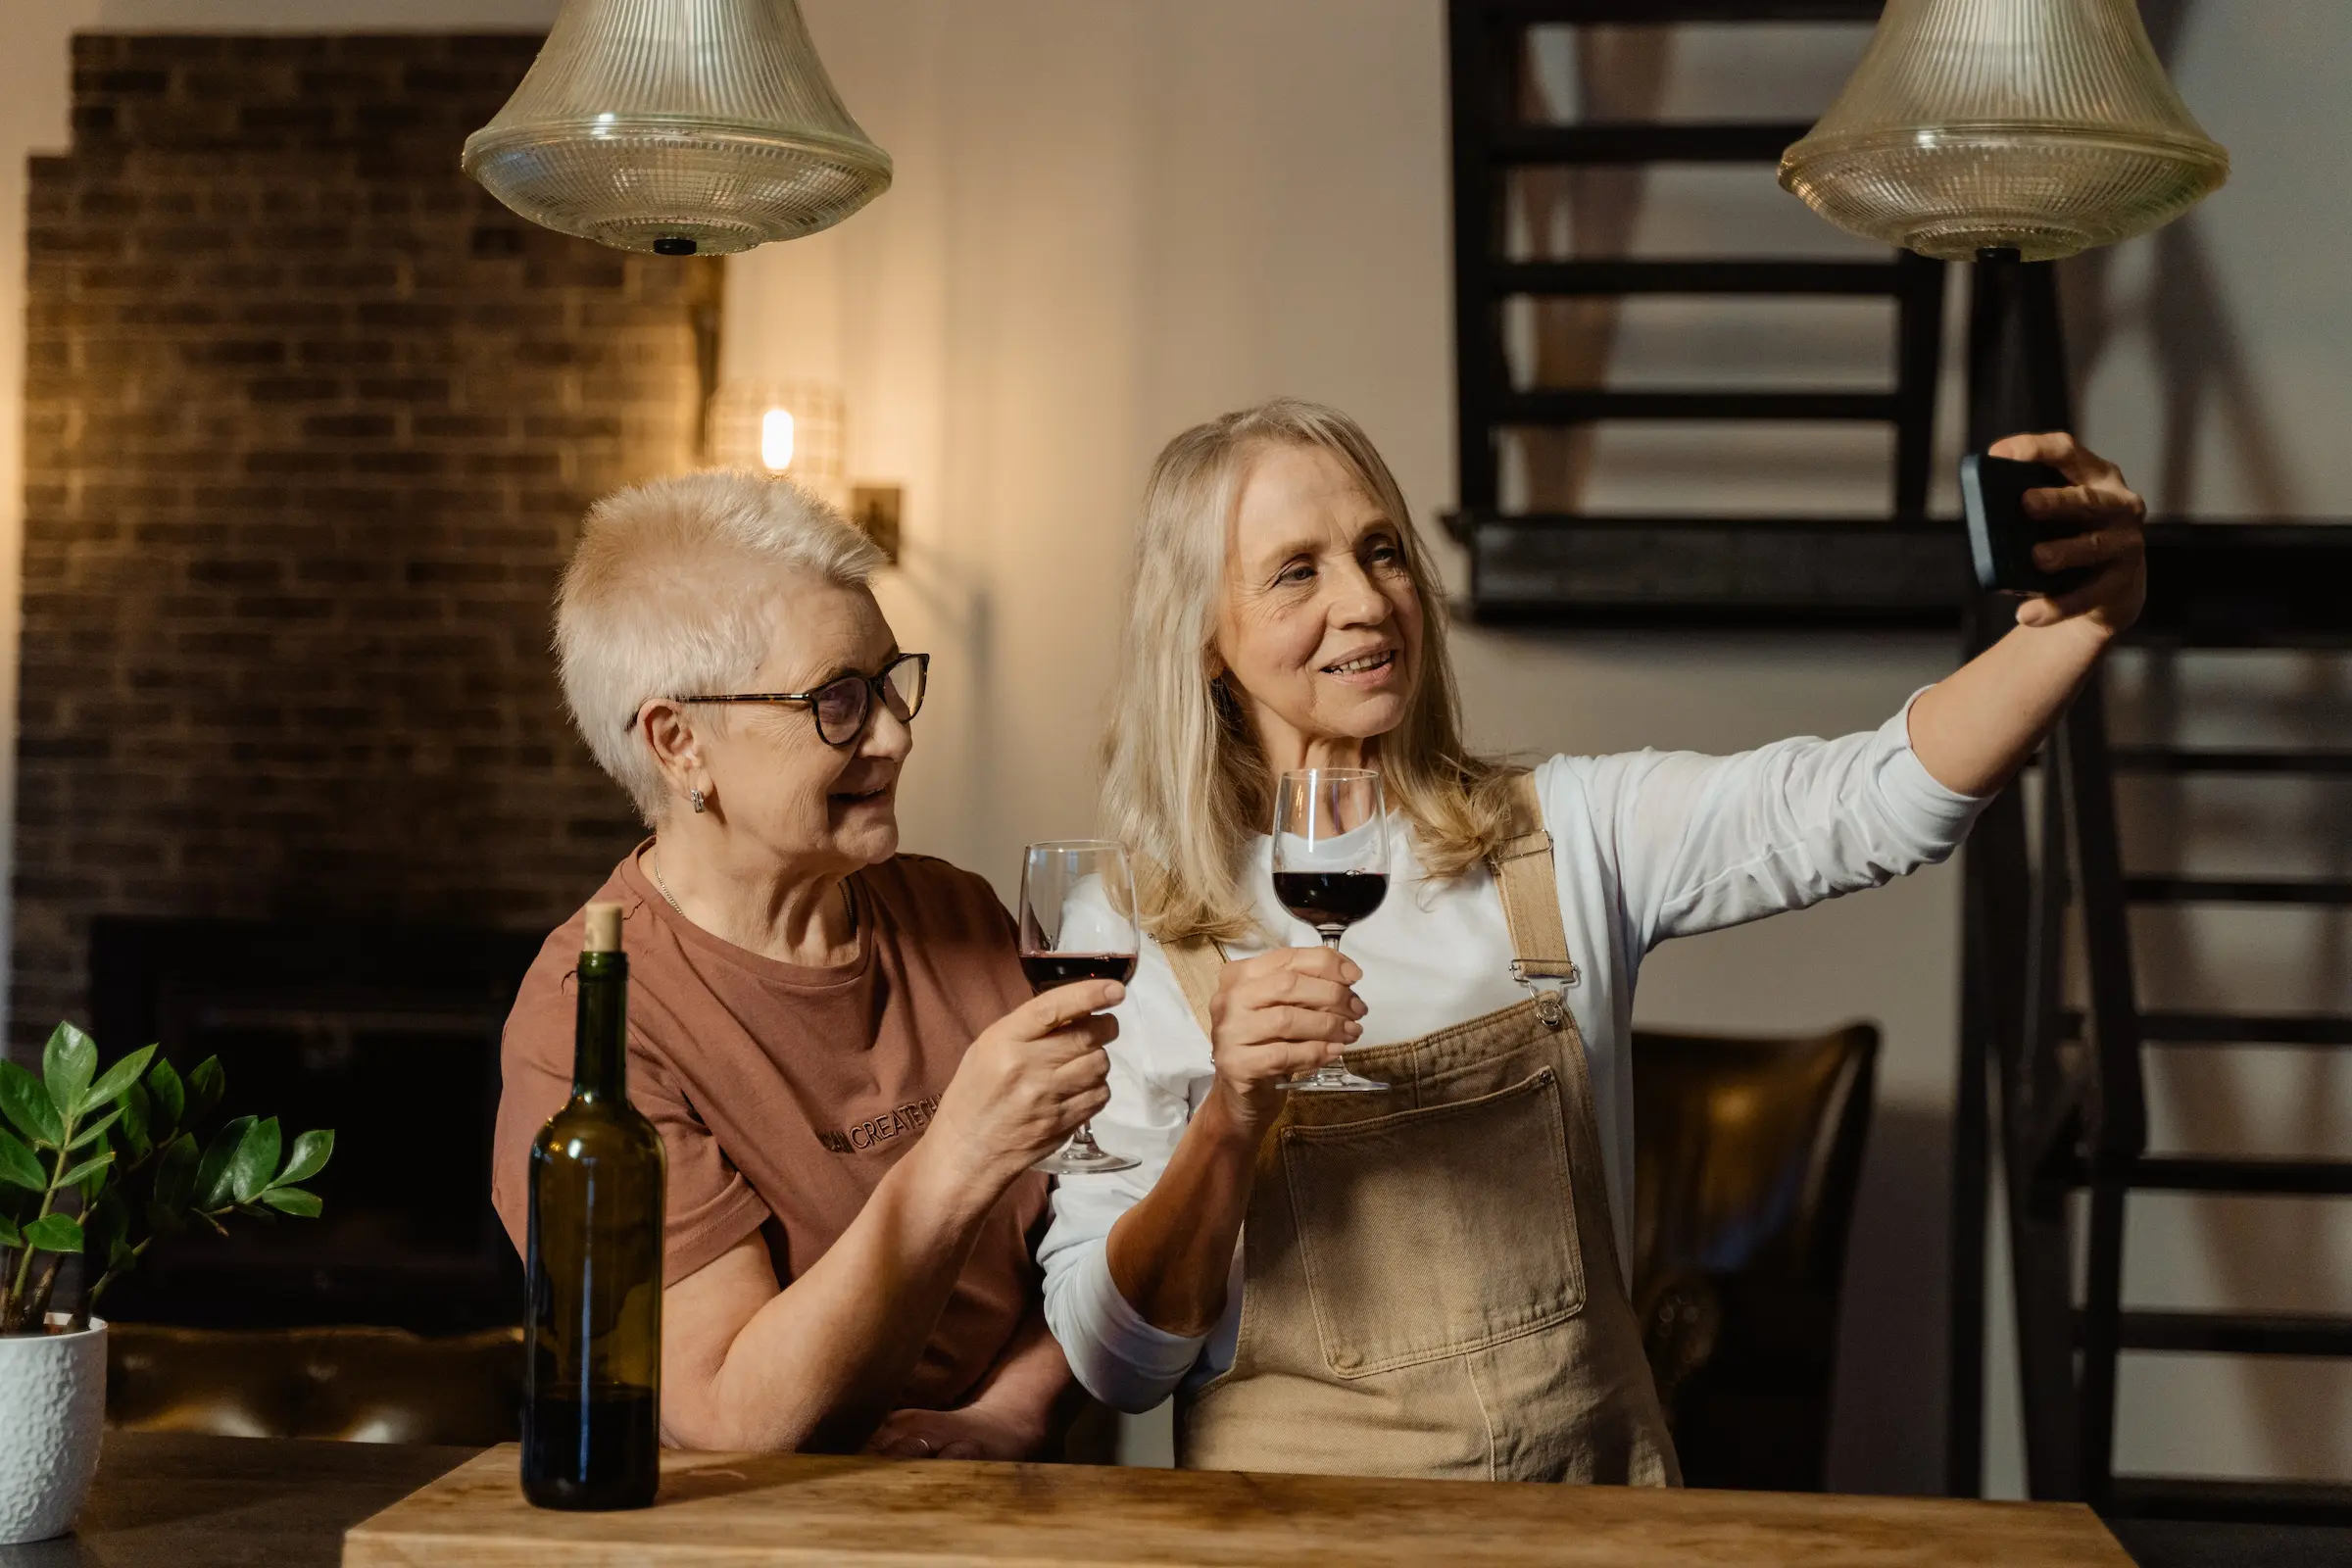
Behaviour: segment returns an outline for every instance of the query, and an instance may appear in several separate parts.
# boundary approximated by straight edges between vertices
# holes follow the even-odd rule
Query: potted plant
[[[11,1061],[0,1065],[0,1545],[45,1539],[68,1529],[95,1474],[105,1403],[105,1323],[90,1314],[108,1286],[135,1264],[155,1237],[201,1223],[224,1235],[227,1218],[317,1217],[321,1200],[299,1185],[325,1166],[333,1149],[332,1131],[305,1132],[286,1146],[276,1119],[238,1115],[200,1142],[196,1129],[220,1103],[225,1078],[216,1056],[182,1076],[150,1045],[99,1071],[97,1044],[82,1030],[61,1022],[46,1043],[39,1076]],[[69,1302],[58,1299],[67,1262],[77,1255],[82,1263]]]

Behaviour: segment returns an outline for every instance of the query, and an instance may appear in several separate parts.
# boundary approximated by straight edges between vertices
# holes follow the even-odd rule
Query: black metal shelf
[[[2125,898],[2136,905],[2219,904],[2314,906],[2352,906],[2352,879],[2272,879],[2172,876],[2130,876],[2124,880]]]
[[[2156,1352],[2322,1357],[2352,1357],[2352,1317],[2306,1314],[2209,1312],[2141,1309],[2121,1312],[2119,1343],[2122,1349]]]
[[[1486,0],[1483,9],[1498,20],[1523,26],[1546,24],[1652,24],[1687,23],[1875,23],[1884,0]]]
[[[2206,1193],[2281,1197],[2352,1197],[2352,1160],[2252,1158],[2200,1155],[2142,1155],[2129,1162],[2128,1185],[2133,1190]]]
[[[1893,418],[1899,403],[1893,393],[1848,391],[1531,389],[1503,392],[1489,401],[1497,425],[1568,425],[1606,420],[1763,420],[1882,422]]]
[[[1895,457],[1885,523],[1924,521],[1945,279],[1941,264],[1894,253],[1891,259],[1508,257],[1510,169],[1533,166],[1636,168],[1668,164],[1771,164],[1810,127],[1794,121],[1527,122],[1519,114],[1523,36],[1535,24],[1704,22],[1844,23],[1876,21],[1877,0],[1451,0],[1450,25],[1460,534],[1474,557],[1468,612],[1482,621],[1628,625],[1930,626],[1955,615],[1964,578],[1956,541],[1783,526],[1773,520],[1731,516],[1642,524],[1630,518],[1506,516],[1499,507],[1504,441],[1516,430],[1580,428],[1603,421],[1808,421],[1888,425]],[[1887,351],[1891,390],[1732,386],[1645,389],[1517,387],[1504,349],[1502,301],[1517,296],[1611,299],[1656,294],[1889,298],[1897,309]],[[1741,543],[1739,533],[1751,526],[1779,560]]]
[[[2249,1482],[2199,1478],[2116,1475],[2109,1512],[2113,1517],[2293,1525],[2352,1525],[2352,1485],[2315,1482]]]
[[[1901,293],[1904,270],[1888,262],[1828,262],[1804,260],[1638,259],[1525,260],[1495,264],[1489,271],[1486,284],[1497,295],[1628,295],[1656,294],[1891,297]]]
[[[1806,122],[1588,122],[1513,125],[1498,131],[1485,147],[1485,157],[1494,166],[1611,165],[1665,163],[1778,163],[1785,149],[1811,129]]]
[[[2150,774],[2271,775],[2321,776],[2352,773],[2352,750],[2278,751],[2248,749],[2209,750],[2122,745],[2111,750],[2117,771]]]
[[[2352,1045],[2352,1017],[2311,1014],[2289,1015],[2244,1015],[2210,1013],[2153,1012],[2139,1016],[2142,1044],[2180,1046],[2302,1046],[2328,1048]]]

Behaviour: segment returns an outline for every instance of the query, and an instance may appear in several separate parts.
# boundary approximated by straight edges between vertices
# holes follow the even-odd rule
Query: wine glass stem
[[[1075,1130],[1068,1142],[1068,1152],[1080,1157],[1091,1158],[1100,1157],[1101,1152],[1092,1136],[1090,1119]]]
[[[1347,1070],[1335,1059],[1318,1066],[1311,1075],[1309,1081],[1336,1085],[1346,1080]],[[1335,954],[1339,953],[1344,928],[1323,929],[1319,934],[1326,947]]]

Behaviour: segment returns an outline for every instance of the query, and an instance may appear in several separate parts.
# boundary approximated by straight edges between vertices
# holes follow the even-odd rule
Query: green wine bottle
[[[542,1128],[531,1149],[526,1266],[528,1357],[521,1466],[523,1493],[530,1503],[563,1510],[645,1507],[654,1499],[659,1476],[659,1408],[665,1153],[657,1129],[626,1098],[626,956],[622,950],[620,904],[588,906],[586,945],[578,962],[574,1079],[570,1101]]]

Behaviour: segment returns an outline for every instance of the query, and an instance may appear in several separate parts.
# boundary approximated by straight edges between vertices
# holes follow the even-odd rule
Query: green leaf
[[[0,1216],[0,1248],[13,1249],[23,1246],[22,1231],[15,1221],[4,1216]]]
[[[48,1177],[32,1151],[11,1134],[0,1132],[0,1181],[36,1192],[45,1192],[49,1186]]]
[[[153,1101],[144,1084],[133,1084],[124,1094],[119,1110],[121,1121],[117,1138],[132,1162],[143,1160],[153,1150]]]
[[[189,1072],[186,1082],[186,1102],[180,1119],[182,1125],[192,1124],[208,1114],[219,1102],[224,1091],[224,1074],[217,1056],[209,1056]]]
[[[307,1131],[295,1139],[285,1166],[270,1185],[274,1187],[290,1186],[308,1179],[320,1171],[327,1163],[333,1151],[335,1135],[332,1129]]]
[[[111,1165],[115,1157],[113,1151],[109,1151],[74,1166],[58,1178],[57,1185],[60,1189],[78,1185],[91,1176],[104,1170]]]
[[[286,1187],[274,1187],[260,1193],[259,1201],[273,1209],[298,1217],[317,1218],[322,1211],[322,1201],[318,1196],[300,1188]]]
[[[80,1252],[83,1247],[82,1228],[76,1220],[59,1213],[50,1213],[23,1228],[23,1238],[24,1243],[37,1250],[65,1253]]]
[[[229,1201],[233,1190],[230,1166],[246,1135],[256,1124],[256,1117],[248,1115],[235,1118],[221,1126],[206,1148],[196,1172],[192,1201],[196,1208],[206,1210],[221,1207]]]
[[[118,1250],[127,1250],[129,1211],[119,1186],[110,1185],[90,1204],[82,1217],[84,1228],[93,1250],[110,1260]]]
[[[14,1062],[0,1061],[0,1111],[21,1132],[37,1146],[55,1147],[64,1137],[63,1122],[45,1088],[30,1072]]]
[[[83,1108],[91,1109],[111,1102],[138,1081],[158,1048],[152,1044],[124,1056],[102,1074],[89,1087],[83,1100]]]
[[[146,1080],[146,1089],[153,1101],[150,1124],[154,1138],[168,1138],[180,1124],[185,1107],[185,1088],[176,1070],[169,1060],[158,1058],[150,1068]]]
[[[122,1107],[118,1107],[78,1130],[66,1148],[69,1152],[82,1149],[100,1139],[122,1114]]]
[[[178,1227],[193,1197],[200,1160],[198,1147],[192,1135],[182,1132],[167,1145],[158,1159],[149,1207],[150,1222],[157,1230],[172,1230]]]
[[[97,1048],[94,1039],[74,1024],[60,1021],[44,1046],[43,1078],[49,1098],[61,1115],[71,1119],[78,1114],[96,1069]]]
[[[231,1160],[228,1172],[229,1190],[238,1203],[251,1202],[270,1185],[278,1167],[282,1145],[280,1126],[275,1117],[256,1121],[248,1128]]]

